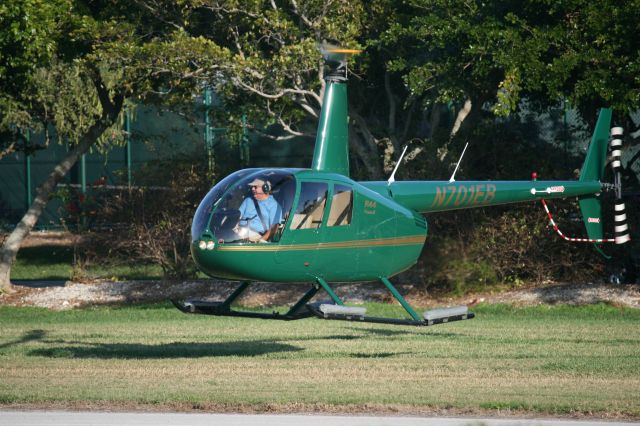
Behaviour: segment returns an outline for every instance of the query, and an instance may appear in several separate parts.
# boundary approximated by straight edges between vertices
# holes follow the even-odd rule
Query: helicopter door
[[[296,272],[314,265],[317,248],[317,244],[321,242],[321,233],[328,193],[328,184],[324,182],[301,181],[297,203],[291,213],[281,238],[279,248],[276,254],[276,262],[291,267]]]
[[[354,193],[352,187],[341,183],[333,183],[329,198],[329,204],[326,208],[326,217],[321,229],[319,238],[323,245],[323,249],[318,251],[315,259],[316,273],[321,276],[330,277],[340,276],[342,280],[347,280],[356,267],[357,262],[356,255],[357,250],[353,250],[357,244],[356,228],[353,222],[353,209]]]

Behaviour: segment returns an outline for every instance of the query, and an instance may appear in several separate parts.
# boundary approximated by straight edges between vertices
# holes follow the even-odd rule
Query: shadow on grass
[[[97,344],[82,346],[63,346],[33,350],[27,353],[31,356],[38,356],[52,358],[73,358],[120,359],[159,359],[239,356],[251,357],[273,353],[296,352],[304,349],[291,345],[261,340],[257,341],[244,341],[221,343],[174,343],[154,345],[136,344]]]
[[[39,330],[32,330],[26,333],[21,337],[12,341],[7,342],[0,344],[0,349],[3,349],[9,347],[18,345],[32,341],[42,340],[46,335],[46,331],[37,329]]]
[[[368,328],[359,328],[358,330],[366,333],[369,335],[374,335],[387,337],[396,336],[414,335],[417,328],[406,329],[410,326],[397,326],[400,327],[404,327],[403,329],[375,328],[374,327]]]
[[[70,247],[46,246],[38,246],[36,247],[24,247],[20,249],[17,256],[17,260],[32,265],[42,266],[60,263],[70,264],[73,259],[73,249]]]
[[[365,328],[358,328],[357,330],[365,333],[371,336],[381,336],[385,337],[404,336],[410,336],[414,337],[422,335],[428,338],[457,338],[463,335],[459,333],[447,332],[441,332],[442,328],[433,329],[432,327],[414,326],[394,326],[398,329],[380,328],[369,327]],[[428,333],[421,333],[428,330]]]

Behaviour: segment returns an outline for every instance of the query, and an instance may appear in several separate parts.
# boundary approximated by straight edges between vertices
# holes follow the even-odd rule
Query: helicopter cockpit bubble
[[[231,243],[248,242],[252,233],[251,226],[261,228],[254,230],[262,234],[266,233],[264,226],[275,229],[268,238],[268,242],[274,242],[278,241],[284,224],[288,217],[295,195],[296,183],[293,174],[285,170],[254,169],[253,172],[240,175],[233,174],[234,179],[221,191],[217,193],[217,198],[213,201],[208,225],[208,229],[218,243]],[[262,181],[269,184],[266,192],[272,199],[271,206],[273,212],[264,206],[260,209],[263,216],[261,220],[255,209],[258,202],[253,196],[250,184],[256,181]],[[249,205],[252,212],[248,217],[241,217],[241,207],[245,199],[255,200],[255,203],[244,203]],[[223,179],[210,193],[214,191],[217,186],[223,184]]]
[[[243,169],[245,170],[240,170],[227,176],[215,185],[211,189],[200,203],[197,209],[192,223],[191,232],[192,241],[194,242],[201,238],[202,234],[206,231],[211,215],[213,209],[222,196],[231,185],[257,169]]]

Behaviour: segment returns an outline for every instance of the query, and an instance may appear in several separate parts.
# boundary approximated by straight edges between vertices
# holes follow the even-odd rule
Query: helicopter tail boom
[[[557,198],[591,195],[601,191],[602,187],[599,181],[537,181],[530,181],[405,181],[395,182],[390,185],[385,182],[361,182],[364,186],[389,197],[403,206],[422,213],[427,213],[497,205]]]
[[[607,159],[607,151],[612,114],[610,109],[601,109],[599,116],[578,181],[538,181],[534,173],[531,181],[434,181],[411,181],[363,182],[363,185],[394,200],[403,206],[421,213],[426,213],[480,207],[557,198],[578,197],[579,203],[588,237],[573,240],[588,241],[603,241],[603,224],[600,194],[604,189],[616,191],[615,219],[616,243],[623,244],[629,240],[625,209],[621,194],[619,172],[620,166],[620,146],[622,142],[622,128],[612,128],[612,165],[616,179],[615,184],[601,183]]]

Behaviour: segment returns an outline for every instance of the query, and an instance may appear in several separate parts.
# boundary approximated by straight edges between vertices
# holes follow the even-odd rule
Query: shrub
[[[182,279],[194,277],[197,271],[190,255],[190,230],[192,217],[199,202],[210,186],[203,162],[192,158],[185,158],[156,162],[141,171],[143,185],[110,192],[109,196],[104,198],[101,210],[99,227],[100,231],[94,234],[93,243],[94,251],[93,256],[105,254],[103,248],[108,248],[108,257],[123,259],[130,263],[154,263],[162,268],[165,278],[172,279]]]

